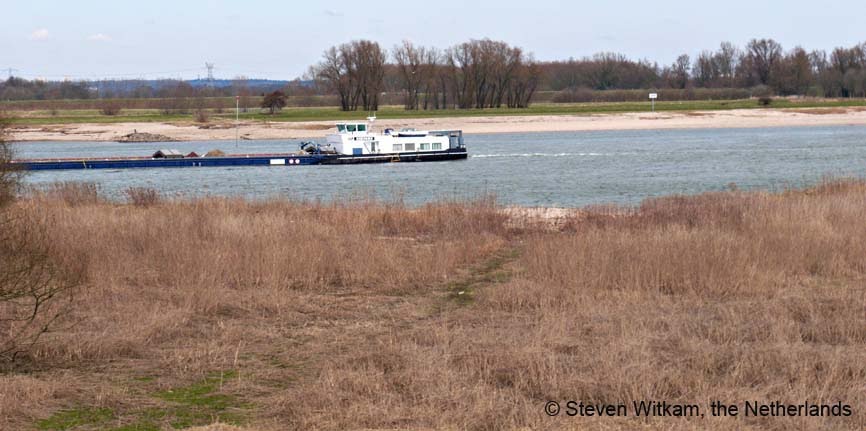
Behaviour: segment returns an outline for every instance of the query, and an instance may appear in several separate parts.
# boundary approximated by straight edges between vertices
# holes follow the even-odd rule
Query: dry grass
[[[91,200],[76,202],[39,195],[17,205],[54,221],[47,227],[60,256],[87,256],[89,285],[63,327],[43,339],[29,359],[0,375],[0,429],[50,428],[71,418],[86,418],[80,429],[229,423],[251,429],[420,429],[610,428],[689,429],[864,429],[866,398],[866,224],[866,183],[842,181],[780,194],[731,192],[649,200],[637,208],[589,207],[555,231],[512,222],[491,202],[432,205],[417,209],[379,203],[330,205],[212,199],[178,202],[160,200],[146,206],[118,205]],[[706,404],[711,400],[848,403],[855,409],[849,418],[549,418],[543,412],[544,401],[569,399],[613,403],[649,399]]]
[[[150,188],[136,187],[132,187],[124,190],[128,203],[129,203],[135,206],[151,206],[160,203],[161,197],[158,191]]]

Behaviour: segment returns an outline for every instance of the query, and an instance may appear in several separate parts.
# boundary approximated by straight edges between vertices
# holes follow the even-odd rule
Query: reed
[[[229,406],[193,423],[230,422],[247,429],[534,429],[538,428],[757,429],[864,429],[863,414],[842,418],[550,418],[543,413],[544,401],[569,399],[613,403],[648,399],[707,404],[711,401],[846,402],[859,412],[866,403],[866,289],[866,226],[860,220],[866,209],[866,183],[859,180],[828,180],[812,188],[776,193],[734,191],[650,199],[636,207],[587,207],[556,230],[514,222],[491,200],[431,204],[420,208],[372,201],[330,204],[212,198],[181,201],[162,199],[143,205],[120,205],[99,201],[73,205],[52,195],[35,195],[15,205],[53,220],[44,226],[59,259],[86,258],[86,287],[61,327],[43,337],[27,359],[0,375],[0,429],[25,429],[63,409],[82,409],[103,422],[86,425],[95,428],[139,424],[146,419],[167,428],[181,407],[158,394],[223,373],[212,389]],[[164,413],[155,420],[142,405]],[[227,412],[239,412],[245,419],[235,421]]]

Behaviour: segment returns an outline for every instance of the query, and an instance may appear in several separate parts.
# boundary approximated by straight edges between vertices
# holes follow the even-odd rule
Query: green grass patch
[[[160,425],[156,422],[149,421],[145,420],[141,420],[130,424],[115,428],[111,428],[110,431],[157,431],[161,430]]]
[[[96,429],[116,431],[155,431],[163,429],[167,426],[177,429],[206,425],[216,422],[234,425],[241,425],[247,422],[247,417],[250,405],[242,402],[234,395],[220,392],[222,385],[238,376],[236,371],[211,373],[203,379],[186,386],[180,386],[150,394],[155,398],[161,401],[161,405],[119,413],[107,408],[83,407],[58,411],[51,416],[36,423],[38,430],[53,431],[80,429]],[[155,379],[152,377],[135,377],[135,381],[149,383]]]
[[[246,421],[245,410],[249,407],[240,402],[235,396],[218,392],[222,384],[228,380],[236,377],[237,373],[233,371],[218,373],[213,373],[202,380],[187,386],[179,387],[156,393],[155,397],[170,403],[163,409],[150,411],[149,415],[161,414],[168,419],[171,426],[176,429],[181,429],[193,426],[205,425],[217,421],[228,424],[239,425]]]
[[[115,417],[113,410],[106,408],[100,408],[84,407],[74,409],[62,410],[55,413],[51,416],[37,422],[37,428],[41,430],[68,430],[82,426],[95,427],[106,423]]]
[[[511,273],[504,266],[515,259],[519,256],[519,252],[516,248],[511,248],[506,250],[498,252],[477,267],[472,269],[468,277],[461,280],[448,283],[447,288],[447,298],[457,304],[462,306],[471,304],[474,300],[476,290],[482,286],[504,282],[510,279]]]

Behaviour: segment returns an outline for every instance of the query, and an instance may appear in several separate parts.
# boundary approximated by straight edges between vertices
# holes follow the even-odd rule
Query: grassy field
[[[524,109],[453,109],[418,111],[408,111],[399,106],[384,106],[375,114],[382,119],[395,119],[482,116],[517,115],[585,115],[611,113],[650,112],[650,102],[617,102],[607,103],[597,102],[593,103],[538,103]],[[163,114],[157,109],[121,109],[118,115],[104,115],[97,109],[59,109],[55,112],[46,109],[28,110],[15,110],[14,104],[6,105],[0,104],[0,109],[7,109],[7,114],[18,125],[129,122],[188,122],[193,120],[193,114]],[[240,115],[242,120],[287,122],[296,121],[321,121],[363,119],[368,114],[363,112],[344,112],[335,107],[291,107],[272,115],[253,109]],[[698,101],[660,101],[655,104],[656,111],[692,111],[758,108],[762,107],[756,99],[738,100]],[[814,108],[859,107],[866,106],[866,99],[805,99],[801,100],[775,99],[769,107],[776,108]],[[221,113],[210,111],[209,116],[211,121],[233,121],[235,117],[234,110],[225,110]]]
[[[810,189],[774,194],[736,191],[647,200],[637,208],[601,207],[584,209],[556,226],[510,217],[491,200],[433,204],[412,210],[396,203],[360,201],[329,205],[274,200],[260,203],[214,198],[190,201],[136,199],[137,204],[104,203],[89,187],[63,187],[19,201],[12,209],[28,216],[13,219],[45,230],[54,258],[82,269],[85,283],[60,321],[29,354],[0,371],[0,430],[156,430],[225,423],[252,430],[313,429],[778,429],[864,429],[866,425],[866,224],[866,182],[829,181]],[[543,413],[545,401],[571,399],[594,403],[624,403],[644,399],[708,405],[709,400],[849,403],[856,414],[840,418],[711,418],[664,418],[550,417]]]

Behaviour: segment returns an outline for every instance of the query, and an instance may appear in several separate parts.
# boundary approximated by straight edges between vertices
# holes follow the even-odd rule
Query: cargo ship
[[[324,143],[302,142],[296,152],[264,154],[209,154],[201,156],[195,153],[184,154],[176,149],[162,149],[149,156],[135,157],[39,159],[29,159],[13,160],[13,164],[27,170],[108,169],[145,168],[212,167],[227,166],[287,166],[411,162],[440,161],[466,159],[468,155],[461,130],[420,131],[412,129],[395,130],[387,128],[380,132],[371,131],[371,125],[375,118],[371,117],[368,122],[337,122],[335,133],[328,134]]]

